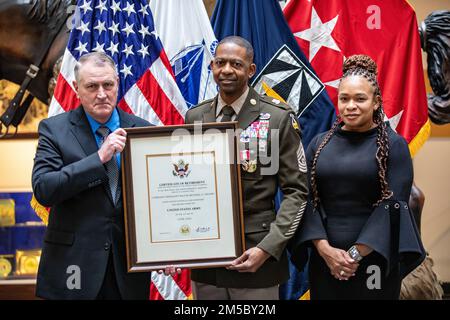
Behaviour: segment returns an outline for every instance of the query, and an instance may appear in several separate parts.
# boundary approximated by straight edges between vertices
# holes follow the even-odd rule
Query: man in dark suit
[[[126,134],[124,128],[150,125],[147,121],[124,112],[116,107],[118,91],[118,76],[113,60],[105,54],[93,52],[81,57],[75,69],[74,87],[81,102],[81,106],[74,110],[43,120],[39,126],[39,141],[34,162],[32,178],[33,192],[40,203],[51,208],[48,227],[45,236],[37,279],[36,296],[48,299],[148,299],[150,273],[127,274],[123,209],[121,190],[120,167],[120,155],[125,146]]]
[[[239,136],[241,169],[244,203],[244,222],[246,251],[227,268],[216,268],[192,270],[192,277],[196,299],[278,299],[278,285],[289,279],[288,261],[285,247],[288,241],[293,235],[300,221],[305,207],[307,194],[306,165],[300,134],[299,125],[291,108],[278,100],[261,96],[253,89],[248,86],[248,80],[254,75],[256,67],[253,61],[253,49],[250,43],[241,37],[232,36],[222,40],[217,47],[215,58],[211,64],[214,78],[219,87],[219,93],[214,99],[205,101],[187,112],[185,123],[225,121],[236,120],[241,131]],[[274,199],[279,186],[283,192],[284,197],[277,214],[274,207]]]

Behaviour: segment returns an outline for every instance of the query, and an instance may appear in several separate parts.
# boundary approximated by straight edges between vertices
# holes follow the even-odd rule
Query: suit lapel
[[[207,112],[203,113],[203,118],[202,122],[205,123],[217,122],[216,121],[216,107],[218,99],[218,95],[216,95],[215,99],[211,102],[209,110]]]
[[[250,124],[258,118],[260,114],[260,98],[258,93],[250,86],[248,95],[239,113],[236,118],[236,121],[238,121],[239,128],[243,129],[243,130],[247,128]],[[256,102],[253,104],[250,102],[252,101]]]
[[[71,117],[72,128],[72,132],[78,141],[81,147],[84,151],[87,157],[88,156],[98,151],[97,143],[93,134],[89,123],[85,114],[82,106],[80,106],[72,112]],[[114,204],[109,187],[108,183],[103,183],[104,190],[112,204]]]
[[[134,120],[130,115],[119,108],[117,108],[119,115],[120,123],[120,127],[123,128],[129,128],[137,126]]]
[[[70,119],[72,126],[71,130],[84,152],[86,156],[90,155],[97,151],[98,147],[90,126],[85,114],[82,106],[81,105],[71,113]]]

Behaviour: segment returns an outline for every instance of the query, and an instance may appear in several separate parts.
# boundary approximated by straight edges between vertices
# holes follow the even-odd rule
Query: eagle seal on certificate
[[[181,178],[184,178],[188,176],[191,170],[189,170],[189,163],[184,163],[186,162],[182,159],[180,159],[177,163],[173,163],[174,168],[173,173],[174,176],[177,176]]]

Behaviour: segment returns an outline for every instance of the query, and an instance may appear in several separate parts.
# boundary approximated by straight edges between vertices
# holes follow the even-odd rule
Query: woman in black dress
[[[377,65],[369,56],[357,55],[349,58],[344,63],[342,79],[338,91],[338,102],[339,116],[331,130],[315,137],[310,143],[306,154],[310,181],[310,199],[301,224],[293,241],[292,259],[298,266],[305,263],[304,250],[307,245],[311,247],[309,274],[310,280],[311,299],[399,299],[402,278],[420,264],[424,257],[424,250],[415,224],[407,205],[413,180],[413,168],[408,146],[405,140],[384,123],[381,95],[377,80]]]

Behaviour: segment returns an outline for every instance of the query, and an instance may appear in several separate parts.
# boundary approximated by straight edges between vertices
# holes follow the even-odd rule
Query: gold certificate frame
[[[122,175],[128,272],[145,272],[162,269],[170,265],[182,268],[197,268],[226,266],[243,253],[244,243],[242,193],[236,136],[237,122],[230,122],[156,127],[132,128],[127,129],[127,140],[122,159]]]

